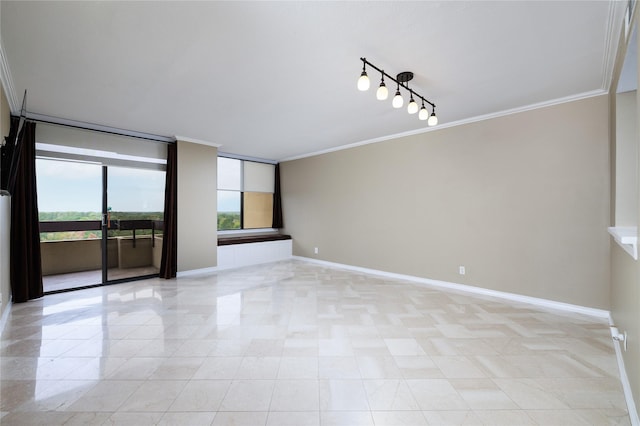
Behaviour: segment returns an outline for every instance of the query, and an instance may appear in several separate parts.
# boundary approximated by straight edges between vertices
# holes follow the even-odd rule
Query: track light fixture
[[[397,109],[402,108],[404,101],[399,87],[401,87],[408,91],[410,95],[410,99],[407,108],[408,114],[414,114],[418,113],[418,118],[423,121],[426,120],[428,126],[434,126],[438,124],[438,119],[435,113],[435,104],[420,95],[408,86],[408,82],[413,79],[413,73],[407,71],[397,74],[396,78],[392,77],[383,70],[379,69],[364,58],[359,58],[363,63],[363,68],[357,86],[360,91],[367,91],[370,86],[370,82],[366,72],[367,65],[381,73],[381,82],[376,93],[377,100],[386,100],[388,97],[388,90],[384,82],[385,77],[397,83],[397,88],[392,101],[392,106]],[[420,108],[414,98],[414,94],[422,103]],[[430,115],[424,103],[431,105],[431,113]]]
[[[376,93],[376,96],[378,100],[386,100],[388,97],[388,90],[384,82],[384,74],[382,74],[381,81]]]
[[[370,85],[370,81],[367,75],[365,67],[365,63],[363,63],[363,69],[360,77],[358,80],[358,89],[361,91],[366,91],[369,89]]]
[[[426,120],[428,120],[429,116],[429,115],[428,111],[424,105],[424,101],[423,100],[419,113],[418,118],[423,121]]]
[[[392,101],[392,106],[397,109],[402,107],[403,103],[403,99],[401,94],[399,90],[399,84],[398,82],[398,87],[396,91],[395,95]]]

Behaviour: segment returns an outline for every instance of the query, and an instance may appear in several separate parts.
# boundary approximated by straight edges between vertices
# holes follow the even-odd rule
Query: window
[[[273,220],[273,207],[275,172],[275,166],[270,164],[224,157],[218,157],[217,169],[218,191],[218,230],[231,230],[250,229],[271,228]]]

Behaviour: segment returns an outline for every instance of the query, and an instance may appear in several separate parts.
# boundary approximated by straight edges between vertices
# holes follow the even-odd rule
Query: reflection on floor
[[[445,425],[449,424],[498,425],[630,425],[607,321],[601,319],[540,309],[527,305],[435,289],[406,282],[292,260],[205,275],[166,280],[154,279],[50,295],[27,303],[13,305],[0,344],[0,422],[3,426],[40,424],[203,425]]]
[[[54,291],[70,289],[99,284],[102,282],[102,270],[87,271],[63,274],[43,276],[43,285],[45,293]],[[108,280],[116,280],[154,274],[158,274],[158,269],[152,266],[143,267],[122,269],[118,268],[112,268],[108,270]]]

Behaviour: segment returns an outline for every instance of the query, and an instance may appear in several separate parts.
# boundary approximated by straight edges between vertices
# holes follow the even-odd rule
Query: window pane
[[[246,192],[265,192],[274,193],[275,166],[271,164],[257,163],[259,162],[244,161],[244,186],[243,190]]]
[[[241,161],[236,159],[231,159],[222,157],[218,157],[217,166],[217,188],[223,190],[233,190],[238,191],[242,190],[241,183]]]
[[[264,228],[269,228],[272,226],[273,216],[273,194],[269,193],[255,192],[244,192],[243,223],[245,229]]]
[[[39,221],[100,221],[102,217],[101,213],[102,199],[102,169],[100,165],[47,159],[36,159],[36,175],[38,198]],[[85,231],[44,232],[40,234],[41,241],[88,239],[97,239],[101,237],[100,230]]]
[[[218,211],[217,215],[218,225],[218,230],[240,229],[240,219],[241,201],[240,197],[241,193],[237,191],[228,191],[218,190]]]
[[[115,167],[108,167],[108,207],[112,210],[111,219],[145,219],[162,220],[164,208],[165,171]]]

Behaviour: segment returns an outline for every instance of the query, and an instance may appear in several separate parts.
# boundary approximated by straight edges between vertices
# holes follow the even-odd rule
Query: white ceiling
[[[28,90],[28,111],[35,113],[166,136],[179,135],[222,145],[221,152],[278,160],[425,129],[426,123],[375,98],[378,73],[369,70],[373,88],[368,92],[357,92],[356,85],[364,57],[392,75],[409,70],[416,75],[410,86],[435,104],[441,125],[449,125],[480,117],[568,98],[577,98],[608,90],[617,37],[626,1],[576,1],[278,2],[15,2],[3,0],[0,6],[2,44],[13,85],[12,98],[21,100],[24,89]]]

